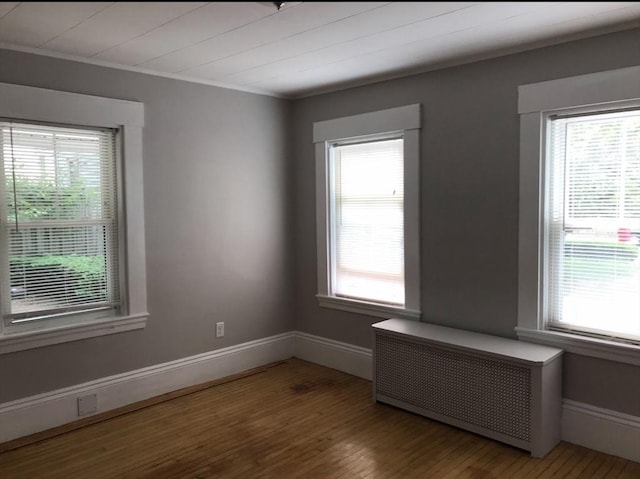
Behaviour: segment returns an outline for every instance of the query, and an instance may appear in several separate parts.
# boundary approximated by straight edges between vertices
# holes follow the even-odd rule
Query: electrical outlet
[[[224,337],[224,322],[217,322],[216,325],[216,337]]]
[[[93,393],[84,396],[78,397],[77,401],[78,411],[78,416],[81,416],[97,412],[97,393]]]

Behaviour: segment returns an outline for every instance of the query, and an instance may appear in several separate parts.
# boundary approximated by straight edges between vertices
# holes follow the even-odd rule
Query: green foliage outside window
[[[52,254],[38,257],[14,257],[10,259],[11,285],[23,287],[25,294],[37,294],[42,288],[41,283],[45,281],[48,289],[58,293],[62,290],[72,291],[75,298],[79,300],[92,301],[104,301],[106,297],[106,289],[105,258],[101,255],[88,256],[72,255],[57,256]],[[59,288],[51,288],[52,281]]]

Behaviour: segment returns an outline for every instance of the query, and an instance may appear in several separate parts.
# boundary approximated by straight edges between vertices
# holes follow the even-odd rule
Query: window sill
[[[516,327],[515,329],[519,339],[522,340],[561,348],[570,353],[587,356],[640,366],[640,346],[631,345],[607,340],[554,331],[533,330],[528,328]]]
[[[144,313],[101,321],[90,322],[78,325],[65,326],[43,330],[14,333],[10,333],[0,336],[0,355],[30,349],[94,337],[145,328],[149,313]]]
[[[381,317],[386,319],[393,318],[420,320],[421,311],[410,310],[400,307],[396,307],[375,303],[350,299],[321,295],[317,294],[316,297],[320,306],[323,307],[341,310],[371,316]]]

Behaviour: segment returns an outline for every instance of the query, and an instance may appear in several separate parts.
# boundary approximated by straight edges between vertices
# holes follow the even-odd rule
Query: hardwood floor
[[[527,452],[391,407],[372,403],[370,382],[300,360],[292,359],[252,375],[201,390],[0,454],[0,478],[91,478],[401,478],[533,478],[537,477],[588,478],[640,478],[640,464],[610,456],[563,442],[543,459],[532,459]]]

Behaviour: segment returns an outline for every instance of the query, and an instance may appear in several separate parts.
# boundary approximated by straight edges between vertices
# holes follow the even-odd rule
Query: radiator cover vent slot
[[[376,345],[376,377],[378,393],[440,414],[501,433],[514,438],[529,442],[531,438],[531,387],[530,369],[520,366],[429,346],[393,337],[381,336]]]

